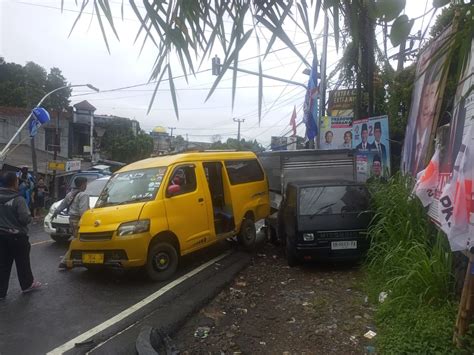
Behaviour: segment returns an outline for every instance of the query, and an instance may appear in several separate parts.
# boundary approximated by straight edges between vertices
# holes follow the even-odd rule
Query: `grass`
[[[457,351],[452,344],[452,338],[456,312],[453,289],[454,285],[451,252],[445,236],[437,231],[429,220],[420,202],[410,194],[412,183],[409,178],[398,175],[385,184],[379,183],[370,186],[376,215],[369,229],[369,234],[372,241],[365,267],[367,277],[365,285],[371,302],[378,303],[378,294],[383,291],[390,293],[387,300],[378,307],[375,317],[378,331],[376,344],[378,353],[452,353]]]

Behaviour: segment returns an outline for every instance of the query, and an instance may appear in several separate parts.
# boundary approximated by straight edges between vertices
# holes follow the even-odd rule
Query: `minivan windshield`
[[[110,179],[100,195],[95,208],[114,205],[153,200],[162,182],[163,177],[166,171],[166,167],[158,167],[156,168],[152,168],[129,171],[121,173],[114,174]]]
[[[104,187],[108,181],[108,179],[99,178],[87,184],[87,189],[86,187],[85,193],[90,196],[99,196]]]
[[[361,185],[346,185],[344,186],[330,186],[304,187],[300,189],[299,204],[299,215],[311,215],[309,216],[336,214],[347,213],[359,213],[369,208],[369,194],[366,187]]]

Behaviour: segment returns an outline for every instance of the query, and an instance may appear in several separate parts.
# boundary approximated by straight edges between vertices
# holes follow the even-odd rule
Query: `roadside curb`
[[[224,288],[232,282],[237,274],[251,263],[251,256],[247,253],[236,251],[216,264],[218,268],[213,267],[202,271],[191,280],[192,284],[179,292],[171,293],[147,315],[128,328],[117,333],[89,352],[89,354],[125,354],[136,353],[139,349],[153,349],[157,353],[153,346],[152,329],[165,336],[173,336],[188,319],[216,297]],[[155,354],[152,352],[143,352],[143,354]]]

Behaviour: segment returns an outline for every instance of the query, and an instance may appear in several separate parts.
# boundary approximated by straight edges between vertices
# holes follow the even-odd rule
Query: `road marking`
[[[160,289],[146,298],[95,327],[85,332],[47,353],[47,355],[56,355],[61,354],[74,348],[76,343],[84,342],[101,332],[126,318],[147,305],[186,280],[197,274],[211,265],[231,254],[231,252],[229,251],[221,255],[212,259],[186,274],[164,286],[164,287]]]
[[[54,242],[51,240],[46,240],[37,242],[31,244],[31,246],[39,245],[41,244]]]

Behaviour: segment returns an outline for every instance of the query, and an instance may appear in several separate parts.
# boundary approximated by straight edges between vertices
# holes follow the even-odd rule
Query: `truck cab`
[[[368,190],[364,184],[350,181],[334,181],[302,182],[289,183],[279,211],[280,237],[284,241],[288,263],[291,267],[303,260],[345,260],[362,258],[368,249],[369,243],[366,233],[373,214],[369,213],[370,201]]]

